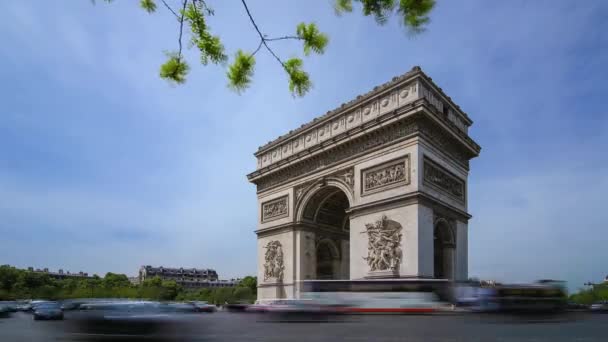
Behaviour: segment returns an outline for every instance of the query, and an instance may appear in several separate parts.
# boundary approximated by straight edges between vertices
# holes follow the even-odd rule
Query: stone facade
[[[306,279],[352,279],[386,277],[405,277],[467,279],[468,245],[467,181],[470,160],[480,154],[480,148],[468,135],[468,129],[473,121],[416,66],[407,73],[265,145],[256,152],[257,170],[247,176],[257,187],[259,211],[258,226],[258,299],[297,297],[299,281]]]
[[[232,287],[238,285],[239,279],[223,280],[219,280],[217,272],[212,269],[182,268],[162,267],[164,266],[156,267],[146,265],[148,266],[141,266],[139,271],[138,282],[142,284],[144,280],[158,276],[163,280],[170,280],[174,281],[185,288],[193,289],[198,288]]]

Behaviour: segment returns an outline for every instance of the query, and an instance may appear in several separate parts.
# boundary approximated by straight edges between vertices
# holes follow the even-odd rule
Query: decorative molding
[[[475,151],[472,155],[478,155],[480,148],[468,135],[468,128],[473,123],[466,113],[446,95],[440,87],[417,66],[408,72],[391,80],[356,98],[297,128],[260,147],[255,154],[257,161],[257,170],[264,172],[303,152],[321,148],[328,143],[360,130],[370,123],[389,117],[395,110],[404,108],[419,101],[424,101],[432,115],[438,119],[457,135],[466,142],[469,148]]]
[[[295,187],[294,186],[295,202],[297,204],[303,196],[306,189],[314,182],[307,182],[300,184]]]
[[[284,196],[262,203],[262,212],[261,219],[262,223],[282,218],[289,216],[289,205],[288,201],[289,197],[288,195],[284,195]]]
[[[370,273],[372,272],[385,271],[398,272],[402,258],[401,242],[402,236],[401,232],[402,226],[397,222],[388,219],[386,215],[382,215],[381,219],[373,223],[365,224],[366,229],[360,233],[368,235],[368,256],[363,258],[368,264]]]
[[[282,282],[283,278],[283,273],[285,268],[284,263],[282,247],[281,242],[274,240],[269,242],[264,248],[266,248],[265,256],[264,271],[264,281],[270,280],[274,282]]]
[[[465,190],[466,191],[465,182],[450,172],[428,158],[424,157],[423,174],[423,182],[426,184],[438,189],[462,202],[464,202],[466,198]]]
[[[399,186],[409,184],[411,180],[410,173],[410,156],[409,154],[404,157],[401,157],[397,160],[390,161],[365,169],[361,171],[361,195],[363,196],[382,191]]]
[[[331,176],[339,178],[342,181],[346,184],[351,191],[351,194],[354,190],[354,169],[355,168],[351,167],[344,170],[341,170],[332,174]]]
[[[258,191],[264,190],[303,175],[337,163],[374,148],[388,144],[412,134],[416,133],[418,129],[418,122],[411,118],[409,118],[398,122],[393,125],[378,130],[344,143],[329,151],[326,151],[287,168],[276,172],[257,181]]]
[[[449,157],[468,171],[470,154],[464,150],[456,140],[436,124],[425,118],[420,118],[421,114],[409,116],[392,124],[380,128],[365,135],[358,137],[318,154],[296,162],[282,169],[267,173],[253,181],[258,187],[257,191],[262,191],[302,176],[336,164],[355,157],[372,149],[387,145],[398,141],[416,133],[420,134],[430,143],[449,156]],[[257,172],[248,176],[251,180]]]

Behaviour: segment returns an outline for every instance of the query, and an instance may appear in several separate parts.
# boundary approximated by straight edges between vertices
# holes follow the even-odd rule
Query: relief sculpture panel
[[[465,185],[464,181],[450,174],[447,170],[445,171],[438,165],[428,159],[425,158],[424,163],[424,174],[423,179],[426,184],[433,186],[463,202],[465,198]]]
[[[409,155],[396,161],[391,161],[368,169],[362,170],[362,195],[385,190],[387,188],[391,188],[396,186],[408,184],[410,183],[409,169]]]
[[[366,229],[362,233],[367,234],[368,238],[368,255],[363,259],[367,261],[370,272],[387,271],[394,272],[398,272],[402,257],[401,242],[402,236],[401,232],[402,228],[398,222],[389,220],[384,214],[378,222],[366,224]]]
[[[264,281],[271,280],[280,282],[283,278],[283,272],[285,268],[284,264],[282,246],[279,241],[270,241],[266,246],[264,269]]]
[[[288,204],[288,195],[266,202],[262,203],[262,222],[265,222],[278,219],[280,218],[287,217],[289,213],[288,212],[289,205]]]

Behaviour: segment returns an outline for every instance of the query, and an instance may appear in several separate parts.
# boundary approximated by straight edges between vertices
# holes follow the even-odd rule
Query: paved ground
[[[217,312],[219,313],[196,316],[188,341],[316,341],[422,341],[426,342],[441,341],[522,341],[526,342],[557,341],[608,341],[608,315],[577,314],[555,317],[510,317],[462,315],[421,316],[350,316],[344,319],[327,322],[306,322],[290,323],[271,321],[263,316]],[[56,341],[69,339],[64,329],[69,322],[69,314],[65,322],[48,322],[34,321],[28,314],[18,314],[9,319],[0,319],[0,341]]]

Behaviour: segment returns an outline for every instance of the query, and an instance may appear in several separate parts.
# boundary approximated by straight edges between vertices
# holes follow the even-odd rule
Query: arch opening
[[[314,274],[309,274],[312,279],[349,279],[349,258],[350,220],[346,210],[350,207],[349,198],[342,189],[331,185],[322,187],[309,197],[302,211],[302,221],[311,226],[315,236],[314,260],[315,264],[312,268]]]
[[[448,222],[442,219],[437,222],[434,228],[434,277],[441,279],[454,279],[454,257],[455,243],[453,231]]]

